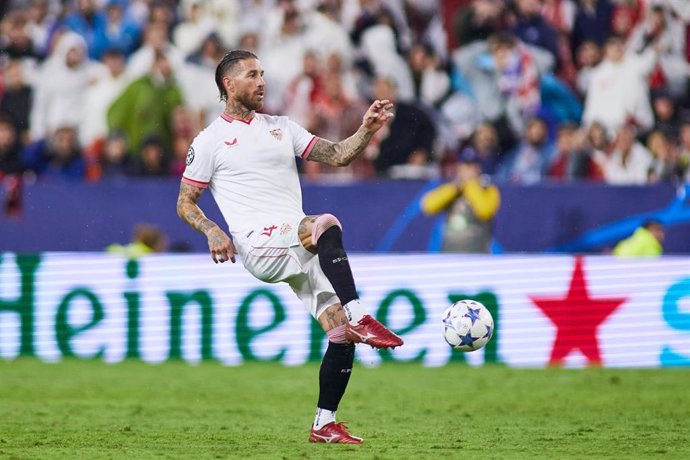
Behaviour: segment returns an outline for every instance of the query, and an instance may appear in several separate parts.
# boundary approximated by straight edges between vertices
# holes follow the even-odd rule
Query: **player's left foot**
[[[313,424],[312,426],[310,434],[309,442],[314,443],[335,443],[358,444],[363,444],[363,439],[350,434],[345,423],[339,422],[332,422],[325,425],[319,430],[315,430]]]

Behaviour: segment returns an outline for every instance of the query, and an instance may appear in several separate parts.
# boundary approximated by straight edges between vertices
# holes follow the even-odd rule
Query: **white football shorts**
[[[316,319],[330,306],[340,302],[331,284],[321,269],[317,255],[311,253],[302,246],[299,240],[298,229],[301,218],[295,221],[285,222],[276,222],[248,232],[234,241],[245,268],[258,279],[269,283],[286,282],[301,300],[307,310]]]

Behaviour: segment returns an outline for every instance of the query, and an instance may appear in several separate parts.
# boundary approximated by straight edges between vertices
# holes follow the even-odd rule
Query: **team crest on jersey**
[[[280,235],[284,235],[292,230],[292,226],[286,223],[283,223],[280,229]]]
[[[281,141],[283,136],[281,129],[274,129],[270,131],[270,134],[279,141]]]
[[[186,160],[186,165],[188,166],[193,162],[195,155],[195,153],[193,147],[190,147],[187,153]]]

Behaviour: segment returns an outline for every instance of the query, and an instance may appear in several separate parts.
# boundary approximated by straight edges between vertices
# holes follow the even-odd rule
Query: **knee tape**
[[[316,218],[313,224],[312,231],[312,244],[316,246],[318,240],[325,231],[334,226],[336,226],[342,229],[342,226],[338,219],[332,214],[323,214]]]

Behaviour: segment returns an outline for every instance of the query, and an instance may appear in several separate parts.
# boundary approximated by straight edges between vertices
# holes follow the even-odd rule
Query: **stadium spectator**
[[[601,50],[595,41],[584,41],[577,50],[576,59],[577,71],[577,75],[575,83],[575,87],[579,95],[584,98],[590,85],[592,72],[601,61]]]
[[[394,81],[386,78],[378,78],[375,83],[373,95],[375,100],[391,100],[395,105],[393,118],[380,135],[375,165],[377,172],[393,178],[427,178],[436,175],[435,167],[431,164],[435,134],[435,129],[431,118],[419,107],[398,100]]]
[[[649,171],[649,183],[660,182],[658,181],[677,183],[682,177],[682,172],[678,163],[678,150],[676,146],[671,144],[664,133],[660,131],[654,131],[647,137],[647,148],[653,157]]]
[[[174,109],[183,104],[181,91],[175,80],[170,61],[163,52],[157,52],[149,72],[128,85],[123,92],[113,103],[107,113],[108,129],[123,132],[133,153],[141,151],[144,138],[151,135],[157,135],[165,145],[169,146],[172,136],[172,121]]]
[[[173,27],[175,23],[176,17],[174,9],[174,3],[170,0],[150,0],[148,8],[148,23],[152,25],[158,25],[163,27],[166,31],[166,36],[170,37],[173,31]]]
[[[585,128],[587,132],[587,142],[592,148],[595,152],[600,152],[604,153],[609,151],[610,145],[608,134],[606,130],[602,124],[597,122],[593,122],[588,128]]]
[[[86,52],[86,43],[82,37],[72,32],[66,32],[59,38],[54,50],[38,71],[34,87],[34,100],[31,113],[30,122],[31,140],[36,141],[51,133],[58,127],[70,126],[77,127],[83,119],[86,97],[86,89],[92,84],[102,78],[107,76],[107,70],[102,64],[89,61]]]
[[[339,5],[337,0],[319,0],[314,11],[306,15],[305,22],[306,27],[305,34],[305,40],[306,48],[317,53],[320,60],[325,61],[329,55],[336,54],[345,62],[349,64],[353,60],[354,54],[354,50],[347,31],[339,21]]]
[[[552,149],[549,143],[549,138],[548,127],[544,120],[537,118],[533,118],[528,122],[523,140],[513,152],[509,154],[499,170],[498,177],[509,182],[525,185],[533,185],[539,183],[546,175]]]
[[[366,110],[366,106],[359,99],[351,99],[346,96],[343,86],[342,77],[338,74],[326,74],[324,80],[324,90],[316,99],[313,106],[313,118],[309,121],[314,134],[324,139],[340,139],[348,137],[357,130],[361,122],[361,113]],[[340,180],[349,181],[360,178],[370,177],[374,175],[373,163],[367,158],[360,157],[347,167],[335,167],[315,162],[304,162],[304,169],[308,177],[315,179],[327,172],[328,180],[332,182],[336,177]]]
[[[621,257],[656,257],[662,255],[663,251],[663,244],[665,233],[663,225],[659,221],[653,220],[648,220],[638,227],[632,235],[617,244],[613,251],[613,255]]]
[[[409,33],[409,44],[406,45],[405,49],[409,49],[413,43],[427,43],[433,51],[433,54],[444,61],[448,56],[448,47],[446,38],[446,34],[443,28],[442,8],[442,4],[441,0],[408,0],[403,3],[403,11]]]
[[[208,69],[213,72],[217,63],[221,59],[225,52],[224,46],[219,35],[215,32],[211,32],[204,38],[198,48],[188,55],[186,61],[189,63]]]
[[[12,122],[20,144],[25,144],[29,137],[29,121],[31,110],[33,90],[26,82],[22,63],[18,60],[11,60],[5,65],[4,80],[4,91],[0,93],[0,113],[10,118]]]
[[[467,78],[483,120],[494,123],[505,145],[511,144],[513,136],[517,137],[523,132],[526,121],[535,115],[541,103],[540,89],[539,68],[532,52],[510,35],[501,34],[493,36],[486,43],[478,42],[460,49],[453,55],[456,68]]]
[[[188,56],[193,52],[200,48],[204,39],[216,30],[216,24],[212,16],[208,14],[200,0],[189,0],[182,2],[183,20],[175,26],[173,34],[173,42],[177,48],[184,56]]]
[[[459,9],[454,28],[455,36],[460,46],[464,46],[476,41],[484,41],[501,30],[502,26],[501,21],[501,13],[504,6],[502,0],[473,0],[471,4],[465,8]]]
[[[108,0],[103,20],[96,23],[93,39],[90,48],[92,50],[91,55],[93,59],[100,60],[105,52],[116,49],[128,56],[133,52],[138,42],[141,31],[136,23],[125,16],[125,8],[127,4],[127,0]]]
[[[144,32],[143,43],[130,57],[128,61],[126,70],[131,78],[139,78],[148,72],[153,64],[158,53],[164,54],[176,72],[180,70],[184,64],[184,55],[169,41],[166,24],[158,22],[151,22],[146,28]]]
[[[141,145],[139,154],[135,156],[133,175],[141,177],[166,177],[170,175],[169,164],[168,166],[169,155],[162,139],[157,134],[151,134],[144,138]]]
[[[25,15],[22,11],[12,11],[0,19],[0,60],[13,59],[19,59],[30,62],[36,62],[40,55],[35,51],[33,42],[28,34],[27,19]]]
[[[60,6],[58,0],[30,0],[27,12],[27,32],[33,44],[35,53],[41,58],[45,57],[49,51],[50,41],[54,33],[57,26],[57,13]]]
[[[26,147],[22,154],[22,161],[26,167],[40,177],[52,179],[81,180],[85,177],[86,167],[78,141],[76,129],[70,125],[59,126],[47,137],[31,144]]]
[[[674,95],[683,95],[685,91],[687,78],[690,74],[690,66],[686,60],[684,36],[685,31],[682,23],[671,16],[662,4],[653,4],[646,12],[645,18],[632,32],[627,45],[631,52],[640,53],[652,45],[659,56],[657,64],[651,74],[649,84],[652,89],[667,87]]]
[[[578,51],[585,42],[590,41],[601,47],[602,47],[611,34],[612,22],[614,11],[614,6],[610,0],[578,0],[577,8],[571,34],[571,48]]]
[[[308,217],[304,215],[297,172],[291,157],[299,156],[333,165],[346,165],[362,153],[373,134],[390,120],[393,105],[388,101],[377,100],[368,108],[356,133],[338,144],[318,138],[285,117],[276,117],[255,113],[263,108],[266,87],[260,62],[256,56],[241,49],[227,54],[218,65],[216,81],[221,97],[227,104],[223,114],[196,138],[191,147],[177,202],[177,215],[193,228],[206,235],[213,262],[235,261],[238,250],[246,269],[262,282],[288,282],[326,334],[329,342],[319,374],[320,389],[315,419],[310,431],[309,442],[362,444],[363,439],[350,435],[346,426],[336,421],[336,412],[350,379],[356,343],[365,343],[377,348],[389,348],[403,345],[403,341],[371,316],[360,302],[343,243],[341,226],[336,217],[329,214]],[[206,218],[198,204],[204,190],[211,182],[214,196],[230,229],[232,239],[214,222]],[[235,155],[224,155],[229,147]]]
[[[512,28],[513,34],[524,43],[535,46],[547,51],[558,61],[559,54],[558,43],[558,36],[556,31],[545,19],[541,12],[542,4],[541,0],[515,0],[516,14],[516,21]]]
[[[265,38],[261,43],[260,53],[262,57],[261,61],[267,76],[267,84],[272,90],[266,93],[266,111],[270,113],[280,110],[283,106],[283,99],[290,84],[303,69],[303,59],[307,49],[304,33],[303,19],[299,12],[294,6],[289,6],[282,13],[281,22],[277,30],[267,32]]]
[[[134,161],[133,157],[129,152],[126,138],[123,134],[115,131],[109,134],[104,142],[103,151],[99,158],[100,173],[99,176],[103,179],[113,179],[117,178],[122,179],[135,173],[134,168]]]
[[[311,127],[313,123],[314,113],[314,106],[317,100],[323,95],[325,83],[320,61],[316,53],[308,51],[304,53],[302,71],[290,82],[285,93],[285,100],[283,106],[286,115],[303,126]]]
[[[121,255],[131,259],[137,259],[148,254],[165,252],[167,244],[167,237],[156,225],[139,223],[135,225],[132,240],[129,244],[123,245],[116,243],[110,245],[105,249],[108,254]]]
[[[686,120],[681,125],[680,129],[679,142],[678,167],[680,172],[681,180],[690,185],[690,120]]]
[[[586,142],[584,133],[578,130],[577,126],[571,123],[565,123],[559,127],[556,139],[555,153],[551,159],[548,168],[548,178],[560,181],[589,180],[597,180],[601,179],[601,173],[597,166],[592,160],[592,152]]]
[[[188,150],[191,140],[184,136],[180,135],[176,135],[173,137],[172,148],[172,157],[169,166],[169,174],[174,177],[181,178],[186,167],[186,163]]]
[[[451,83],[449,75],[441,67],[441,63],[430,46],[420,43],[413,45],[409,53],[409,64],[413,80],[415,100],[420,103],[430,106],[436,107],[440,105],[442,101],[450,95],[451,89]]]
[[[492,176],[496,173],[503,158],[499,143],[498,135],[495,128],[490,123],[482,123],[477,128],[473,134],[470,141],[470,146],[478,155],[482,173]]]
[[[657,52],[649,46],[640,54],[630,53],[626,54],[625,45],[619,37],[613,37],[606,41],[604,60],[592,71],[586,98],[583,122],[587,125],[598,120],[610,133],[614,133],[627,123],[633,122],[645,132],[653,126],[653,115],[650,104],[649,95],[649,88],[647,80],[657,61]]]
[[[604,178],[607,183],[614,185],[642,185],[648,183],[649,179],[649,172],[652,165],[652,157],[649,151],[641,144],[636,139],[636,130],[634,126],[627,124],[618,129],[612,151],[609,155],[595,157],[603,171]]]
[[[361,97],[360,94],[369,94],[371,90],[366,79],[359,71],[355,70],[355,66],[348,66],[340,55],[336,53],[330,53],[325,59],[325,73],[329,75],[339,75],[341,80],[345,96],[350,99],[356,99]]]
[[[79,135],[81,144],[88,150],[96,149],[97,155],[98,145],[108,134],[107,113],[111,105],[123,92],[125,88],[130,81],[129,77],[125,72],[125,57],[122,51],[114,48],[103,53],[101,60],[107,70],[107,74],[85,90],[85,95],[83,112],[84,114],[79,126]]]
[[[20,156],[21,148],[19,137],[12,119],[4,114],[0,114],[0,181],[6,176],[20,173],[23,169]]]
[[[481,159],[473,148],[469,147],[462,150],[458,156],[458,160],[456,172],[453,182],[442,185],[426,193],[423,197],[421,203],[421,208],[426,215],[433,215],[443,212],[447,213],[443,234],[441,252],[473,253],[489,253],[493,232],[493,220],[500,206],[500,193],[497,187],[490,183],[488,176],[482,175]]]
[[[654,130],[661,131],[664,135],[670,139],[675,139],[679,136],[680,121],[677,107],[669,91],[664,88],[659,88],[651,92],[652,104],[655,119]]]
[[[444,100],[438,112],[440,121],[439,126],[439,135],[443,140],[448,150],[454,151],[471,136],[482,120],[478,109],[473,99],[463,91],[455,91],[450,94],[448,98]]]
[[[611,21],[611,36],[615,36],[620,38],[625,41],[629,39],[639,19],[640,15],[641,5],[638,4],[637,0],[631,1],[621,1],[616,3]]]
[[[62,25],[71,31],[80,35],[85,41],[87,45],[89,58],[97,59],[96,50],[94,46],[95,40],[96,30],[103,27],[103,23],[106,21],[104,12],[99,10],[96,4],[95,0],[75,0],[75,9],[68,13],[62,22]]]
[[[577,75],[572,52],[570,40],[576,9],[573,0],[544,0],[541,12],[546,22],[550,24],[556,32],[557,58],[559,65],[558,76],[566,83],[570,86],[574,86]]]
[[[261,14],[261,7],[268,5],[270,3],[263,0],[201,0],[199,3],[203,6],[206,16],[212,17],[216,25],[214,30],[219,36],[221,41],[224,45],[224,49],[228,46],[238,43],[240,35],[248,30],[257,30],[261,27],[263,18]],[[182,5],[187,0],[182,0]]]
[[[384,77],[393,81],[396,88],[397,100],[403,102],[410,102],[414,100],[414,86],[410,69],[405,60],[397,51],[394,31],[389,25],[383,24],[378,24],[365,30],[361,37],[362,45],[362,51],[373,69],[374,75],[378,78]]]

